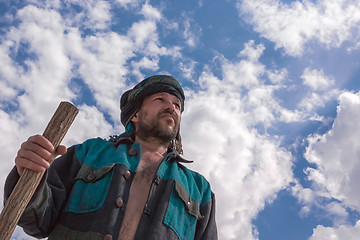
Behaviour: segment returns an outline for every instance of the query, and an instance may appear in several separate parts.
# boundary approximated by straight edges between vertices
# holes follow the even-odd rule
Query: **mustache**
[[[172,111],[168,109],[166,109],[158,113],[157,117],[158,117],[159,120],[161,118],[163,114],[170,114],[177,125],[178,123],[178,116],[175,111]]]
[[[160,112],[159,112],[158,116],[161,116],[162,114],[166,114],[166,113],[171,115],[175,117],[178,115],[175,113],[175,112],[168,109],[166,109],[164,110]]]

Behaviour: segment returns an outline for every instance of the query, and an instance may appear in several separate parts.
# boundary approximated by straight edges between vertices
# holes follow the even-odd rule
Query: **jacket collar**
[[[192,163],[193,161],[188,160],[184,158],[180,155],[176,149],[170,147],[169,146],[167,155],[165,157],[166,161],[175,161],[185,163]],[[116,148],[121,144],[131,145],[136,142],[130,137],[126,136],[120,136],[122,135],[115,137],[110,140],[112,142],[114,142],[115,149]]]

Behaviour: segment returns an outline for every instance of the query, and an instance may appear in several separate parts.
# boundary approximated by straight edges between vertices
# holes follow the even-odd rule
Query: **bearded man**
[[[5,186],[5,201],[9,196],[25,167],[35,171],[45,171],[44,177],[19,222],[27,234],[39,238],[46,237],[50,239],[116,239],[120,240],[141,239],[217,239],[217,232],[215,220],[215,199],[209,184],[203,176],[187,168],[182,164],[191,162],[181,157],[182,149],[179,128],[185,100],[183,89],[175,78],[165,75],[157,75],[145,79],[122,95],[120,104],[121,112],[121,121],[125,127],[125,133],[106,140],[100,138],[90,139],[67,150],[64,145],[54,149],[50,142],[40,135],[33,136],[23,143],[15,159],[15,167],[8,176]],[[56,154],[62,156],[54,161]]]

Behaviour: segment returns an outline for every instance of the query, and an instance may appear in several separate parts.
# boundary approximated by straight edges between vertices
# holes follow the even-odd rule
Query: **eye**
[[[173,103],[176,108],[180,110],[181,107],[179,103]]]

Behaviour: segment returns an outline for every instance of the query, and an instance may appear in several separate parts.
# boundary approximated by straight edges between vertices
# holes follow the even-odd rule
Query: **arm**
[[[52,145],[48,148],[45,146],[41,136],[37,135],[29,138],[27,142],[23,143],[15,160],[16,166],[10,173],[5,184],[5,201],[9,196],[19,178],[19,173],[21,174],[24,167],[34,170],[43,170],[47,169],[39,186],[27,207],[18,224],[29,234],[36,237],[46,237],[49,233],[54,225],[61,211],[63,205],[71,188],[74,176],[76,175],[80,165],[75,156],[74,152],[74,148],[70,148],[66,155],[62,156],[49,166],[55,157],[51,152]]]
[[[212,192],[211,195],[211,200],[204,204],[200,207],[200,211],[203,217],[202,219],[198,220],[196,228],[196,231],[194,239],[214,240],[218,239],[217,232],[217,228],[215,218],[215,196]]]

